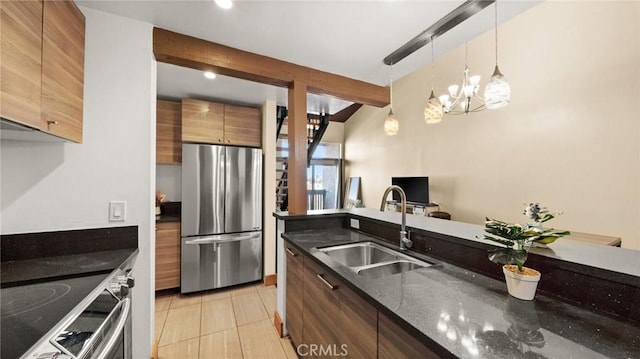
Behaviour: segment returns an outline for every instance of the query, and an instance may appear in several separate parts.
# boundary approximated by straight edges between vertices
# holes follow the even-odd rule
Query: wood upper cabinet
[[[415,358],[434,359],[440,358],[422,343],[409,334],[385,315],[380,312],[378,326],[379,333],[378,340],[378,358],[383,359],[411,359]]]
[[[161,164],[177,164],[181,163],[181,158],[182,106],[180,102],[175,102],[158,100],[156,112],[156,163]]]
[[[329,353],[324,352],[329,356],[347,355],[354,358],[377,358],[377,309],[363,299],[317,263],[310,259],[304,259],[303,316],[303,343],[320,345],[326,348],[331,348]]]
[[[156,290],[159,290],[180,287],[180,222],[165,222],[156,224],[156,247],[155,282]]]
[[[224,142],[224,104],[192,99],[182,99],[182,141],[187,142],[221,144]]]
[[[76,142],[82,142],[85,18],[73,1],[0,1],[2,42],[0,71],[1,75],[0,114],[3,118]]]
[[[42,128],[41,111],[41,66],[42,52],[41,48],[42,40],[42,3],[38,1],[0,1],[1,58],[0,63],[0,117],[38,129]]]
[[[303,256],[292,246],[285,242],[286,262],[286,326],[290,337],[294,344],[302,344],[303,316],[303,283],[304,277]]]
[[[261,147],[261,115],[260,110],[255,108],[230,105],[225,105],[224,138],[225,144],[230,144],[253,147]]]
[[[260,110],[255,108],[230,105],[192,99],[182,99],[182,141],[187,142],[234,145],[252,147],[261,147],[261,119]]]
[[[43,16],[42,67],[42,118],[45,125],[41,130],[78,143],[82,143],[83,115],[84,51],[85,45],[85,18],[73,1],[44,1]]]

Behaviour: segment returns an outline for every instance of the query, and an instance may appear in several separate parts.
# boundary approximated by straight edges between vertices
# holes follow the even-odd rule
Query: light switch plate
[[[350,227],[355,229],[359,229],[359,220],[357,219],[350,219]]]
[[[126,209],[127,201],[109,201],[109,221],[111,222],[126,221]]]

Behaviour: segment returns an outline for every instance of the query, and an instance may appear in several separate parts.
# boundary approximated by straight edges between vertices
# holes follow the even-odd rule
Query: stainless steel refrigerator
[[[182,204],[181,227],[181,292],[185,293],[229,286],[262,279],[263,246],[262,241],[262,153],[261,149],[197,144],[182,144]]]

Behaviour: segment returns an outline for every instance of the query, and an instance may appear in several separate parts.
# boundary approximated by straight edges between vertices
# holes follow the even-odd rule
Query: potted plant
[[[544,207],[540,207],[539,203],[531,203],[524,209],[524,213],[531,221],[525,225],[508,223],[494,219],[486,218],[485,225],[485,239],[502,244],[506,247],[488,250],[488,259],[495,263],[502,264],[509,294],[519,299],[530,300],[534,298],[538,282],[541,276],[540,272],[530,268],[524,267],[528,255],[528,251],[531,246],[545,246],[559,238],[570,234],[570,232],[543,228],[542,224],[556,217]]]

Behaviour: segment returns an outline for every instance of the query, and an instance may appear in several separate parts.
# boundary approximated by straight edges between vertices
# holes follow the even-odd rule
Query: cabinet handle
[[[218,142],[223,142],[221,138],[218,138]]]
[[[230,143],[231,142],[230,139],[227,139],[227,143]]]
[[[296,257],[298,254],[292,251],[290,248],[286,247],[285,249],[292,257]]]
[[[50,125],[58,125],[58,121],[52,120],[47,120],[47,124]]]
[[[321,280],[330,290],[334,290],[338,289],[338,286],[334,285],[330,283],[324,278],[324,274],[317,274],[317,278]]]

